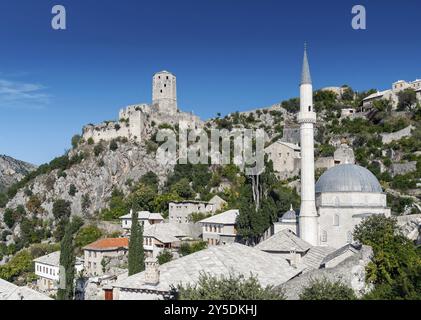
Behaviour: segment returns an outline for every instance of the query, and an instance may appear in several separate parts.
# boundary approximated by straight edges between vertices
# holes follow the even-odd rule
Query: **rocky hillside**
[[[13,184],[22,179],[26,175],[30,172],[36,169],[36,166],[13,158],[5,155],[0,155],[0,192],[4,191]]]
[[[127,193],[132,183],[137,181],[149,171],[155,172],[160,180],[164,181],[171,166],[162,166],[155,160],[155,154],[147,152],[147,148],[143,145],[132,143],[122,139],[111,144],[105,142],[95,145],[84,142],[64,156],[54,159],[47,165],[40,166],[32,178],[25,183],[8,202],[7,207],[12,208],[22,205],[42,217],[52,217],[53,202],[58,199],[62,199],[71,202],[71,210],[73,214],[89,217],[105,208],[114,188]]]

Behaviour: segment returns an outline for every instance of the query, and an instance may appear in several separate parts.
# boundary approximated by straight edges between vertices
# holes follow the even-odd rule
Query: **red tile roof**
[[[128,249],[129,242],[129,238],[106,238],[104,239],[100,239],[84,247],[83,249],[100,250],[109,250],[113,249],[124,248]]]

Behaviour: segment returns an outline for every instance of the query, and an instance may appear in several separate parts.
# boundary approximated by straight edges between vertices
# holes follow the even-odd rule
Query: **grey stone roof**
[[[201,223],[206,223],[225,224],[234,224],[236,223],[236,219],[239,214],[239,210],[235,209],[233,209],[224,212],[199,221]]]
[[[287,261],[281,257],[261,251],[257,249],[236,243],[232,244],[212,247],[169,262],[164,264],[159,267],[160,273],[160,282],[156,286],[145,284],[144,277],[144,272],[133,275],[112,285],[119,288],[168,292],[172,285],[176,286],[181,283],[185,284],[189,283],[193,284],[197,282],[201,273],[205,272],[215,276],[227,276],[231,272],[237,274],[242,274],[247,277],[251,274],[257,277],[262,286],[273,285],[278,285],[283,283],[300,273],[303,269],[291,267]]]
[[[286,229],[279,232],[275,234],[269,238],[261,242],[255,246],[255,248],[263,251],[272,252],[289,252],[293,250],[297,252],[305,252],[311,248],[310,244],[298,237],[290,230]]]
[[[54,300],[49,297],[34,290],[27,287],[20,287],[13,284],[2,279],[0,279],[0,300]]]
[[[359,248],[351,244],[348,244],[344,246],[329,254],[322,260],[321,265],[323,265],[341,255],[347,251],[349,250],[353,252],[353,253],[357,253],[361,247],[361,245]]]
[[[315,193],[328,192],[365,192],[382,193],[382,188],[376,177],[367,169],[353,164],[341,164],[343,165],[338,165],[331,168],[324,173],[322,175],[317,182],[315,188]]]
[[[325,257],[336,250],[336,249],[331,247],[315,246],[316,247],[311,247],[310,249],[303,258],[300,264],[304,266],[305,266],[306,269],[316,269],[320,268],[322,262]]]
[[[311,75],[310,76],[310,71],[307,54],[307,50],[305,48],[304,53],[304,55],[302,68],[301,83],[302,84],[312,84]]]
[[[145,227],[144,232],[144,236],[149,237],[153,237],[163,243],[171,243],[179,241],[180,237],[188,236],[187,232],[174,223],[158,223]]]
[[[57,251],[34,259],[34,262],[36,262],[58,267],[59,266],[60,256],[60,251]]]

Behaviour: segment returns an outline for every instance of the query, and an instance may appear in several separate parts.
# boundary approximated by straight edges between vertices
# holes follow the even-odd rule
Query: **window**
[[[348,243],[352,243],[353,241],[353,236],[351,231],[348,231],[347,234],[347,241]]]
[[[327,232],[324,230],[322,230],[321,237],[321,242],[327,242]]]
[[[335,214],[333,218],[333,225],[335,226],[339,226],[339,215]]]
[[[309,106],[308,109],[309,113],[311,110],[311,106]]]
[[[160,93],[162,93],[163,92],[161,88]]]
[[[169,78],[167,75],[166,79],[168,80]]]

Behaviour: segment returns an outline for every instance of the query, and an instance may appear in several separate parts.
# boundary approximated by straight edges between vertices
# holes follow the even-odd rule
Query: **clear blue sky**
[[[421,77],[421,44],[419,31],[421,27],[421,2],[417,0],[400,2],[379,0],[360,1],[198,0],[156,0],[150,1],[128,0],[1,0],[0,7],[0,153],[38,164],[49,161],[69,148],[72,135],[80,132],[84,124],[115,119],[120,108],[127,104],[151,101],[151,76],[155,72],[164,68],[177,74],[179,107],[184,111],[193,111],[205,119],[213,116],[218,112],[225,113],[270,105],[297,95],[304,41],[308,41],[311,70],[315,87],[348,84],[358,90],[373,88],[387,89],[393,81],[400,79],[412,80]],[[354,4],[365,4],[367,11],[367,31],[356,31],[351,28],[351,9]],[[67,31],[54,31],[51,27],[51,8],[56,4],[63,4],[67,11]]]

